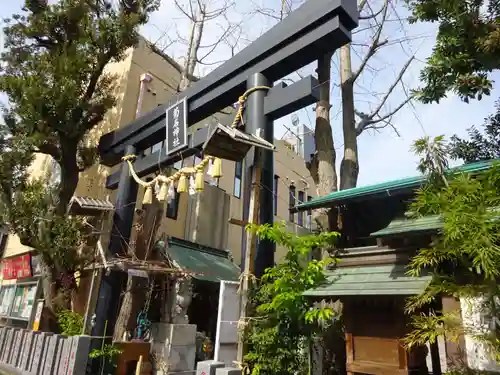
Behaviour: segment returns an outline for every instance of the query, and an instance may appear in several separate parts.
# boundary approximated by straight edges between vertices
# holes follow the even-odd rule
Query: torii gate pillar
[[[252,134],[257,135],[269,142],[274,144],[274,128],[272,119],[268,119],[265,115],[265,99],[267,94],[267,90],[257,90],[248,96],[245,112],[245,132]],[[259,220],[259,224],[273,224],[274,220],[273,204],[274,196],[274,158],[273,151],[267,150],[260,150],[262,157],[260,161],[261,181]],[[264,273],[265,269],[274,265],[275,244],[268,240],[258,240],[255,261],[255,274],[259,279]],[[246,158],[245,173],[247,180],[244,199],[244,219],[248,221],[248,204],[250,197],[250,187],[252,182],[252,168],[255,164],[255,155],[252,153]],[[271,87],[272,85],[262,73],[256,73],[247,79],[247,89],[263,86]],[[242,255],[242,259],[245,259],[246,245],[246,231],[243,227]]]

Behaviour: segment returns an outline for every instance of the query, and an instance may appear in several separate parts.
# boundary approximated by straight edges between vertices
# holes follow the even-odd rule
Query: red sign
[[[2,260],[2,269],[3,279],[5,280],[20,279],[28,277],[32,277],[31,258],[30,254],[20,256],[11,258],[7,258]]]

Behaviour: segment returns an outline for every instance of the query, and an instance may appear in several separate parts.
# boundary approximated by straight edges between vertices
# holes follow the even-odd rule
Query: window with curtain
[[[307,210],[306,221],[306,227],[307,229],[311,229],[312,225],[312,210],[308,209],[310,210]],[[307,202],[309,202],[313,199],[312,198],[311,196],[307,196]]]
[[[298,212],[298,225],[303,226],[304,226],[304,212],[302,211],[300,212]],[[299,191],[298,194],[298,204],[300,204],[304,203],[304,201],[305,195],[303,191]]]
[[[175,220],[177,219],[179,206],[180,197],[180,193],[179,193],[176,188],[175,193],[175,198],[170,201],[167,205],[166,213],[166,217]]]
[[[289,188],[289,207],[291,210],[291,208],[295,207],[296,197],[296,189],[295,185],[291,184]],[[290,210],[289,216],[289,221],[293,223],[295,220],[295,215]]]
[[[278,209],[278,192],[279,176],[275,175],[274,177],[273,196],[274,211],[274,215],[277,215]]]
[[[242,161],[237,161],[235,164],[235,175],[234,180],[233,195],[238,198],[241,198],[242,181],[242,177],[243,169]]]

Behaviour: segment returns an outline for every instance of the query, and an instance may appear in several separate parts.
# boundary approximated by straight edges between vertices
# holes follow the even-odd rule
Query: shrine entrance
[[[208,166],[215,177],[220,158],[242,161],[249,181],[258,182],[260,207],[271,207],[273,199],[274,169],[273,143],[274,139],[273,121],[314,103],[320,98],[318,80],[310,75],[288,86],[279,80],[351,41],[351,30],[357,26],[358,18],[356,1],[338,0],[319,1],[310,0],[225,63],[164,104],[138,118],[127,126],[102,136],[99,142],[100,163],[109,167],[121,164],[121,170],[107,177],[106,188],[117,190],[109,252],[117,258],[125,254],[130,237],[139,182],[146,190],[144,202],[149,202],[155,186],[159,185],[157,199],[165,199],[175,184],[179,193],[189,188],[203,190],[203,173]],[[123,273],[112,271],[102,277],[92,336],[110,336],[114,326],[123,285]],[[172,165],[180,159],[202,153],[202,164],[193,168],[183,169],[170,176],[157,176],[154,182],[145,182],[140,179]],[[254,273],[260,277],[266,268],[274,265],[274,245],[269,241],[259,241],[256,248]],[[238,101],[238,108],[232,125],[213,123],[193,133],[189,133],[189,127],[198,124],[217,112],[232,106]],[[258,223],[273,224],[273,211],[264,209],[257,212]],[[164,149],[142,157],[143,151],[165,140]],[[248,216],[248,207],[243,210]],[[242,254],[249,250],[243,247]],[[249,198],[242,200],[248,204]]]

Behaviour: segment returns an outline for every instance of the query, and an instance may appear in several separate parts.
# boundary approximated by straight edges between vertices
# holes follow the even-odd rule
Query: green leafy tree
[[[454,159],[460,159],[467,163],[500,158],[500,101],[495,104],[496,112],[486,118],[482,126],[482,131],[475,127],[468,129],[469,139],[464,139],[455,135],[451,137],[450,148],[450,156]]]
[[[439,25],[436,43],[433,52],[421,74],[423,87],[419,93],[420,99],[424,102],[436,102],[445,97],[450,91],[458,95],[467,102],[471,99],[481,99],[483,95],[489,95],[492,87],[492,83],[489,74],[500,67],[500,62],[498,58],[500,51],[500,5],[497,1],[429,0],[406,0],[412,13],[411,22],[422,21],[435,23]]]
[[[487,345],[495,359],[500,359],[500,344],[498,332],[485,324],[462,323],[461,317],[453,313],[444,313],[435,311],[429,315],[418,314],[421,308],[425,308],[443,295],[453,296],[457,298],[480,298],[482,306],[477,306],[489,321],[498,323],[499,313],[498,306],[500,291],[497,281],[500,276],[500,224],[498,213],[500,205],[500,165],[493,165],[491,168],[475,175],[446,173],[441,175],[445,178],[446,184],[441,179],[431,179],[428,184],[418,191],[415,201],[411,204],[411,212],[413,216],[439,215],[443,221],[443,228],[427,249],[422,249],[413,257],[409,266],[409,274],[417,276],[427,271],[433,273],[433,281],[423,293],[408,300],[407,311],[413,316],[413,331],[405,338],[408,345],[422,345],[429,341],[435,342],[438,336],[445,333],[451,338],[456,338],[461,334],[468,334]],[[432,173],[430,169],[422,168],[425,173]]]
[[[335,311],[325,303],[315,306],[303,294],[306,290],[319,286],[326,281],[325,269],[328,264],[334,263],[337,259],[311,260],[311,252],[317,248],[333,248],[337,234],[332,232],[309,235],[299,237],[286,231],[281,224],[269,225],[249,226],[248,229],[255,232],[260,238],[272,241],[288,250],[284,260],[277,266],[267,269],[251,300],[257,308],[251,319],[250,317],[247,340],[250,349],[245,358],[253,375],[266,374],[303,374],[308,372],[309,362],[308,358],[309,348],[315,336],[324,330],[331,323]]]
[[[116,77],[105,72],[106,65],[122,59],[127,49],[138,42],[138,28],[146,22],[149,14],[157,8],[159,0],[61,0],[52,6],[45,0],[26,0],[22,11],[5,20],[5,53],[1,56],[0,79],[0,91],[7,95],[8,103],[3,108],[4,123],[0,128],[0,182],[3,224],[18,235],[23,243],[35,249],[43,256],[44,292],[48,307],[52,307],[54,293],[66,287],[74,287],[73,273],[81,263],[78,255],[87,242],[85,222],[81,218],[68,217],[68,205],[79,182],[79,173],[95,163],[96,145],[87,145],[86,138],[89,132],[102,121],[107,111],[115,105],[113,90]],[[60,169],[60,182],[51,185],[44,181],[31,181],[28,169],[36,153],[49,155]]]
[[[416,154],[420,156],[420,160],[417,169],[424,174],[428,174],[431,179],[438,179],[447,184],[446,178],[444,176],[448,166],[447,143],[443,136],[436,137],[432,140],[427,136],[414,142],[412,149]]]

